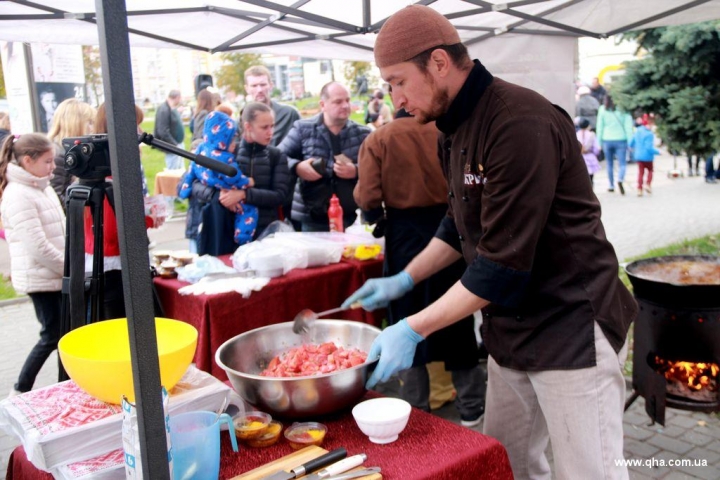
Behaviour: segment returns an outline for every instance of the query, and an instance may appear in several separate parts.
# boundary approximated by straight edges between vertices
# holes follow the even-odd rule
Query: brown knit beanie
[[[391,16],[385,23],[378,34],[374,48],[375,62],[379,68],[401,63],[409,60],[426,50],[438,46],[459,44],[461,40],[457,31],[447,18],[432,8],[420,5],[411,5],[400,10]]]

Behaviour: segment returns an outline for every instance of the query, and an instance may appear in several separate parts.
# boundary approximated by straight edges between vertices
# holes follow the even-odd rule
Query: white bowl
[[[384,397],[368,400],[360,403],[353,408],[352,412],[353,416],[361,431],[367,435],[372,443],[385,444],[395,441],[406,426],[411,412],[411,404],[401,399]]]

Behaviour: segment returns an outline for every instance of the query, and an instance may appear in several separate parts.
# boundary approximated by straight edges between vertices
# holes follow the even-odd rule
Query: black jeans
[[[62,293],[58,292],[36,292],[28,294],[33,303],[37,318],[41,325],[40,338],[28,356],[22,368],[17,382],[14,386],[15,391],[26,392],[32,389],[37,375],[49,356],[57,347],[60,336]]]
[[[124,298],[124,288],[122,282],[122,274],[121,270],[111,270],[104,272],[104,286],[103,295],[102,318],[97,320],[102,320],[122,318],[126,317]]]

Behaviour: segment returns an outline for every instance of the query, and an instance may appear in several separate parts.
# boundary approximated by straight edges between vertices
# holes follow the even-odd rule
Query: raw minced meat
[[[265,369],[261,372],[261,376],[276,377],[285,377],[308,376],[328,373],[353,367],[365,363],[368,354],[356,348],[345,349],[337,346],[332,342],[327,342],[319,345],[308,344],[293,348],[273,358]]]

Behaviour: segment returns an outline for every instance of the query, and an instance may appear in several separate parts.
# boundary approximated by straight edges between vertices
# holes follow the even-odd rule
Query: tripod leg
[[[85,185],[78,184],[70,187],[67,192],[66,241],[64,272],[62,290],[63,294],[62,301],[61,336],[78,327],[84,325],[85,321],[84,262],[84,242],[83,215],[85,206],[89,200],[91,192],[91,188]],[[59,364],[59,381],[68,380],[67,375],[63,367]]]
[[[105,284],[104,273],[104,203],[106,196],[106,189],[101,185],[93,187],[91,195],[92,228],[94,237],[93,250],[93,260],[92,273],[89,280],[88,293],[89,315],[87,319],[87,323],[92,323],[105,318],[103,311],[104,303],[104,286]]]

